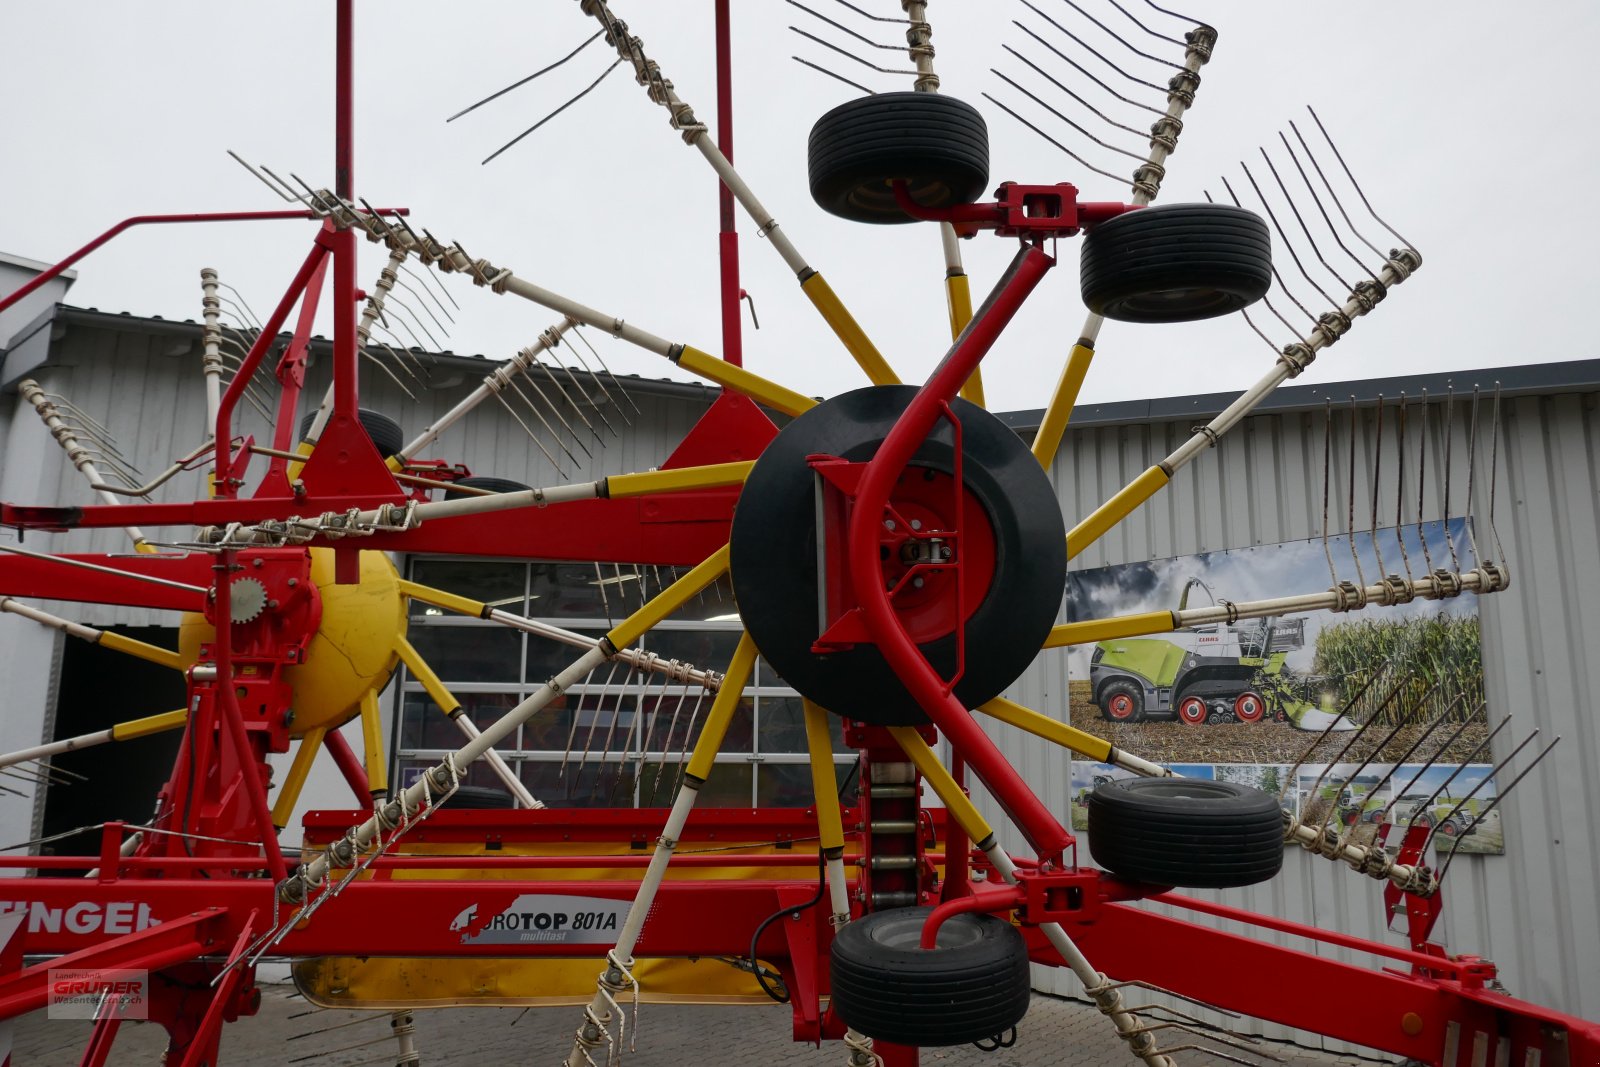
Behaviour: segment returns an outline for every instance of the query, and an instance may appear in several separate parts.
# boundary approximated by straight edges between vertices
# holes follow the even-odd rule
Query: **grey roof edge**
[[[1279,414],[1320,410],[1326,403],[1372,405],[1380,396],[1391,400],[1403,394],[1414,399],[1426,392],[1430,398],[1442,398],[1448,390],[1468,394],[1475,386],[1488,395],[1498,386],[1503,397],[1600,391],[1600,358],[1511,366],[1505,366],[1281,387],[1268,395],[1252,414]],[[1165,422],[1207,418],[1223,411],[1243,390],[1234,391],[1094,404],[1080,404],[1072,410],[1072,428]],[[1037,429],[1043,417],[1043,408],[997,414],[1006,425],[1019,432]]]
[[[139,330],[147,333],[191,338],[199,344],[203,325],[194,321],[143,317],[127,312],[107,312],[92,308],[80,308],[65,304],[57,304],[42,315],[30,330],[50,319],[68,326],[108,330]],[[721,393],[720,387],[700,382],[647,377],[633,374],[618,374],[617,379],[628,389],[655,396],[701,400],[708,403]],[[482,376],[502,362],[479,355],[466,355],[447,351],[432,353],[414,347],[411,352],[422,354],[444,368]],[[332,340],[318,336],[312,338],[308,347],[312,357],[325,357],[331,352]],[[572,372],[580,377],[587,376],[586,371],[572,366]],[[288,340],[290,333],[279,333],[279,340]]]
[[[24,269],[31,270],[37,273],[43,273],[51,268],[54,264],[35,260],[11,253],[0,251],[0,263]],[[66,268],[59,272],[57,276],[66,279],[69,284],[77,279],[78,275],[76,268]]]

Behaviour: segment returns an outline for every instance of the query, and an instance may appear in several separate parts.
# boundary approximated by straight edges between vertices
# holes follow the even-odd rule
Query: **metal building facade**
[[[1478,386],[1486,397],[1502,383],[1494,519],[1514,581],[1510,590],[1480,601],[1490,717],[1517,716],[1495,745],[1496,758],[1535,728],[1564,742],[1505,803],[1506,856],[1462,855],[1449,876],[1443,933],[1452,950],[1493,958],[1512,993],[1583,1016],[1600,1017],[1600,851],[1591,815],[1600,809],[1600,733],[1592,708],[1600,679],[1600,478],[1600,360],[1458,374],[1451,383],[1458,401]],[[1344,500],[1352,477],[1361,500],[1377,453],[1376,396],[1433,397],[1426,519],[1444,516],[1444,377],[1287,388],[1072,565],[1088,567],[1315,537],[1321,535],[1324,402],[1346,409],[1357,393],[1354,471],[1342,421],[1334,426],[1331,497]],[[82,481],[14,392],[16,379],[29,374],[104,421],[129,456],[166,459],[193,447],[205,436],[197,325],[65,309],[15,340],[0,371],[0,497],[9,501],[81,502],[89,498]],[[659,465],[716,394],[698,385],[629,381],[641,411],[595,460],[557,472],[506,411],[490,403],[433,451],[490,474],[538,486]],[[1168,452],[1232,396],[1205,396],[1079,408],[1052,472],[1069,525]],[[1335,930],[1386,939],[1379,884],[1296,849],[1272,884],[1220,895],[1231,904]],[[0,749],[38,743],[49,722],[9,710],[48,707],[56,636],[13,617],[0,618],[0,671],[8,682],[7,714],[0,715]],[[364,403],[399,417],[410,435],[445,411],[479,381],[487,365],[459,357],[440,357],[437,382],[414,403],[379,373],[364,376]],[[993,735],[1054,811],[1066,818],[1070,780],[1069,755],[999,727]],[[1065,718],[1067,702],[1066,657],[1046,652],[1008,694],[1028,706]],[[128,545],[120,530],[41,537],[34,546],[56,551],[119,551]],[[72,605],[61,612],[92,625],[170,623],[151,612]],[[1459,414],[1452,425],[1451,475],[1457,515],[1465,512],[1468,424]],[[1480,537],[1487,530],[1489,430],[1481,425],[1473,512]],[[155,494],[155,500],[193,499],[204,483],[190,473]],[[1075,993],[1066,972],[1039,971],[1040,989]],[[257,414],[242,408],[242,431],[262,435],[267,427]],[[314,359],[307,394],[319,396],[326,380]],[[1006,416],[1026,436],[1038,413]],[[1341,1002],[1328,990],[1329,1011],[1364,1010]]]
[[[1386,502],[1393,491],[1394,404],[1406,393],[1411,417],[1407,514],[1414,517],[1421,395],[1430,397],[1424,521],[1443,518],[1448,483],[1453,515],[1471,514],[1480,543],[1488,537],[1491,482],[1495,525],[1513,580],[1509,590],[1479,599],[1490,722],[1514,716],[1492,747],[1497,761],[1535,729],[1541,732],[1525,757],[1559,734],[1562,743],[1503,803],[1506,855],[1461,855],[1448,873],[1441,933],[1450,950],[1493,959],[1511,993],[1587,1018],[1600,1016],[1600,845],[1593,822],[1600,798],[1600,478],[1600,359],[1578,362],[1280,389],[1261,409],[1070,565],[1075,569],[1322,537],[1326,405],[1333,405],[1329,505],[1333,532],[1343,531],[1352,476],[1363,530],[1379,444],[1376,413],[1380,394],[1387,404],[1379,479]],[[1234,397],[1220,394],[1078,408],[1051,473],[1069,526],[1170,451]],[[1310,853],[1290,849],[1282,876],[1267,885],[1217,895],[1226,903],[1327,929],[1401,943],[1386,931],[1379,884]],[[1055,811],[1065,813],[1070,775],[1066,757],[1008,729],[991,732]],[[1046,651],[1009,693],[1016,700],[1064,719],[1067,688],[1066,656]],[[1481,396],[1472,506],[1467,503],[1471,394],[1476,386]],[[1491,475],[1491,400],[1501,388],[1497,475]],[[1039,970],[1040,988],[1076,993],[1066,972]],[[1005,418],[1029,437],[1040,413],[1026,411]],[[1337,991],[1322,991],[1332,1011],[1363,1009],[1339,1003]],[[1356,406],[1353,473],[1348,430],[1352,398]],[[1453,392],[1448,471],[1445,398]],[[1527,761],[1523,757],[1500,775],[1503,784]],[[1279,938],[1279,942],[1312,951],[1304,940]],[[1378,525],[1392,525],[1392,501]],[[1348,951],[1316,949],[1346,960]]]

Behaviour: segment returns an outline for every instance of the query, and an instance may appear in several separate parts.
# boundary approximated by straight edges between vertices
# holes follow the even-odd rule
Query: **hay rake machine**
[[[0,503],[0,523],[21,531],[128,528],[135,554],[60,554],[0,545],[0,608],[185,674],[188,701],[176,712],[0,757],[44,775],[53,754],[162,730],[182,731],[178,757],[148,824],[102,823],[93,854],[4,856],[14,902],[0,916],[0,1019],[45,1006],[55,971],[79,970],[102,992],[84,1064],[107,1063],[124,1013],[114,973],[149,971],[148,1014],[170,1033],[167,1063],[218,1063],[223,1024],[256,1011],[255,968],[262,959],[604,960],[564,1061],[574,1067],[623,1054],[627,1001],[649,982],[646,961],[726,956],[782,978],[797,1040],[843,1039],[851,1065],[916,1063],[919,1045],[1001,1045],[1027,1009],[1029,963],[1068,967],[1137,1059],[1162,1067],[1188,1047],[1232,1058],[1250,1045],[1124,993],[1137,986],[1436,1064],[1600,1062],[1600,1027],[1495,992],[1493,965],[1430,941],[1441,894],[1425,826],[1411,827],[1395,851],[1283,813],[1276,798],[1229,783],[1194,782],[1000,695],[1042,649],[1315,609],[1354,610],[1507,588],[1506,565],[1479,557],[1265,601],[1055,625],[1067,561],[1125,518],[1421,267],[1408,242],[1386,254],[1360,236],[1328,173],[1368,206],[1329,139],[1282,144],[1305,188],[1294,195],[1269,156],[1279,205],[1244,171],[1271,223],[1235,201],[1152,207],[1218,35],[1204,24],[1167,34],[1110,5],[1175,56],[1153,107],[1092,76],[1111,98],[1155,113],[1149,134],[1115,122],[1081,96],[1079,116],[1141,139],[1129,203],[1082,201],[1070,183],[1002,184],[990,199],[986,129],[976,109],[940,92],[925,2],[906,0],[898,17],[798,8],[857,42],[877,43],[839,19],[899,24],[912,69],[896,73],[806,30],[804,38],[913,86],[864,96],[824,114],[810,136],[810,182],[820,207],[861,223],[936,222],[943,237],[952,346],[925,384],[906,385],[733,167],[730,156],[605,0],[581,0],[600,38],[717,174],[723,195],[723,359],[552,292],[353,192],[352,0],[337,0],[336,161],[331,190],[249,168],[294,207],[203,219],[306,218],[318,230],[300,270],[264,320],[238,300],[242,329],[223,328],[220,279],[203,274],[209,439],[147,484],[79,412],[34,384],[26,395],[104,503],[72,507]],[[1185,323],[1260,303],[1291,334],[1260,381],[1169,456],[1068,530],[1046,478],[1106,320]],[[540,359],[585,328],[603,331],[725,388],[704,418],[659,469],[539,488],[463,482],[464,469],[418,456],[476,404],[492,397],[508,407],[558,471],[619,426],[603,417],[574,424],[576,379]],[[496,746],[595,674],[618,669],[696,691],[671,808],[615,812],[546,809],[496,754]],[[445,309],[423,278],[430,268],[553,310],[562,318],[409,445],[358,406],[363,358],[403,384],[414,358],[374,338],[398,319],[395,288]],[[670,579],[600,637],[564,631],[481,601],[399,578],[385,552],[619,562],[668,569]],[[820,403],[743,368],[733,205],[747,212],[872,384]],[[817,804],[810,812],[694,810],[759,653],[802,695]],[[1083,235],[1084,321],[1031,448],[985,410],[979,364],[1053,266],[1058,241]],[[404,636],[408,600],[518,628],[581,652],[499,720],[478,727]],[[1173,893],[1270,879],[1293,842],[1381,883],[1407,944],[1375,944]],[[1095,867],[1079,864],[1073,836],[1002,756],[977,715],[1137,775],[1098,786],[1090,809]],[[389,786],[377,698],[401,661],[465,734],[464,745],[401,789]],[[745,630],[728,664],[685,664],[636,649],[642,636],[726,575]],[[134,605],[187,613],[180,650],[159,649],[40,610],[28,598]],[[311,812],[298,856],[278,845],[312,763],[325,750],[351,786],[358,811]],[[1139,908],[1147,900],[1387,960],[1384,969],[1362,968]],[[331,272],[333,387],[315,408],[300,409],[309,323]],[[1017,244],[1017,256],[974,311],[958,239],[989,233]],[[450,808],[475,761],[488,760],[523,810],[488,812]],[[967,775],[977,777],[1034,851],[1013,857],[967,794]],[[210,495],[185,503],[131,502],[180,472],[210,465]],[[840,810],[828,716],[859,755],[860,801]],[[234,434],[240,403],[273,407],[263,373],[272,355],[277,394],[272,444]],[[389,261],[358,316],[357,238],[384,245]],[[1328,267],[1297,200],[1308,198],[1358,275]],[[1272,232],[1325,307],[1301,301],[1271,260]],[[712,857],[680,843],[778,839],[815,851],[728,848]],[[1284,989],[1338,989],[1366,1011],[1335,1014]],[[729,113],[727,0],[718,3],[720,114]],[[1005,74],[1001,80],[1099,147],[1111,144]],[[420,1063],[406,1004],[394,1020],[400,1063]],[[1018,23],[1032,41],[1082,71],[1071,45]],[[1033,14],[1119,74],[1117,64],[1030,3]],[[270,803],[266,755],[293,752]],[[992,103],[1103,175],[1016,107]],[[431,855],[426,847],[476,841],[496,847]],[[336,731],[359,717],[364,754]],[[710,872],[694,882],[668,879],[669,865]],[[603,365],[585,381],[622,390]],[[1280,217],[1294,216],[1304,261]]]

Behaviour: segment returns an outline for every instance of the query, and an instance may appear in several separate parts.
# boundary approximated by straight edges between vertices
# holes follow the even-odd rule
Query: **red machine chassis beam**
[[[1098,967],[1114,977],[1130,977],[1199,998],[1221,1008],[1430,1063],[1441,1063],[1449,1022],[1495,1034],[1502,1023],[1512,1030],[1554,1026],[1568,1031],[1572,1064],[1600,1062],[1600,1025],[1455,981],[1367,968],[1164,916],[1137,906],[1107,902],[1092,921],[1072,926],[1073,938]],[[1060,967],[1063,961],[1036,928],[1024,928],[1033,961]],[[1296,997],[1293,992],[1338,990],[1336,997],[1318,992]]]
[[[106,941],[88,942],[62,956],[28,968],[0,982],[0,1018],[8,1018],[43,1007],[48,999],[49,971],[64,968],[101,970],[122,969],[159,970],[216,951],[221,942],[221,930],[229,925],[228,909],[210,906],[197,906],[194,910],[179,914],[156,925]],[[23,943],[30,954],[36,951],[31,937]],[[84,900],[94,899],[93,892],[78,894]],[[72,907],[77,901],[65,901],[65,907]]]
[[[64,563],[0,554],[0,595],[67,601],[137,606],[182,611],[200,611],[204,608],[205,595],[139,580],[140,574],[207,588],[211,584],[210,557],[202,552],[183,556],[152,554],[64,554],[57,559],[79,561],[126,572],[129,577],[87,570]]]

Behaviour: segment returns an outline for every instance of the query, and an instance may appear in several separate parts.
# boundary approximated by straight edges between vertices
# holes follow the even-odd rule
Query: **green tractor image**
[[[1438,796],[1431,799],[1425,794],[1405,794],[1393,804],[1389,821],[1400,826],[1420,826],[1433,829],[1438,834],[1448,839],[1463,835],[1492,802],[1484,799],[1472,798],[1462,802],[1460,798],[1449,796]]]
[[[1256,723],[1265,719],[1288,721],[1304,729],[1321,730],[1339,717],[1301,697],[1282,670],[1287,653],[1305,647],[1304,620],[1277,617],[1253,621],[1242,625],[1223,623],[1197,627],[1184,633],[1187,643],[1155,638],[1130,638],[1099,642],[1092,653],[1090,679],[1094,702],[1108,721],[1127,722],[1175,718],[1190,726],[1224,722]],[[1197,586],[1217,601],[1209,587],[1199,578],[1190,578],[1181,593],[1178,610],[1185,610],[1190,591]]]

